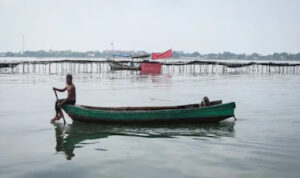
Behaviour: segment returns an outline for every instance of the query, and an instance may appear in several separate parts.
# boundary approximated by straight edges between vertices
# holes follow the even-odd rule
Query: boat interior
[[[208,103],[204,104],[202,101],[200,104],[193,104],[174,106],[153,106],[147,107],[149,106],[131,107],[98,107],[82,105],[78,105],[76,106],[80,107],[88,109],[97,110],[116,111],[149,111],[158,110],[162,110],[187,109],[203,107],[211,106],[216,105],[222,104],[222,100],[218,100],[216,101],[212,101]]]

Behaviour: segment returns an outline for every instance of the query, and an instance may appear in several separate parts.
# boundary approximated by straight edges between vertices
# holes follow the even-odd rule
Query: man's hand
[[[53,86],[53,90],[56,91],[58,89],[54,87]]]
[[[61,103],[58,103],[58,107],[61,108],[62,108],[63,104],[63,102],[59,102]]]

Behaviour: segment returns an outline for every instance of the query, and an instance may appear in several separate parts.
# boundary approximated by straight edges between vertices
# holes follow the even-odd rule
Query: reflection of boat
[[[66,156],[66,159],[71,160],[75,155],[74,150],[77,148],[87,147],[89,145],[87,143],[91,144],[100,143],[92,140],[98,140],[103,138],[107,138],[114,135],[135,137],[152,138],[172,138],[180,136],[193,136],[193,138],[214,137],[218,138],[225,137],[234,137],[234,122],[209,123],[207,124],[181,124],[171,125],[165,124],[137,125],[127,125],[105,124],[99,125],[97,124],[79,123],[75,121],[71,124],[65,126],[62,124],[55,124],[56,140],[56,148],[55,146],[57,152],[64,152]],[[100,148],[96,151],[106,151],[106,148]]]
[[[94,121],[116,123],[144,123],[165,122],[169,123],[174,122],[186,123],[195,122],[217,122],[234,116],[235,102],[223,104],[217,104],[203,107],[198,104],[194,104],[178,106],[170,106],[138,107],[97,107],[78,105],[65,105],[63,108],[73,120],[86,121]]]
[[[109,65],[112,71],[113,70],[141,70],[141,66],[140,65],[136,66],[133,63],[129,62],[131,64],[129,65],[119,62],[115,61],[111,61],[110,60]]]

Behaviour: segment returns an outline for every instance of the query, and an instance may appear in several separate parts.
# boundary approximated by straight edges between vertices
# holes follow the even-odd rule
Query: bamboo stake
[[[64,111],[61,111],[64,123],[65,125],[66,123],[65,118],[63,112]],[[56,90],[53,90],[55,94],[57,100],[57,104],[59,100],[58,101],[58,96]]]

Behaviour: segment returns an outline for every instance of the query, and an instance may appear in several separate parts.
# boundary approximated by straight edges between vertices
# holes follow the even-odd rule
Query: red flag
[[[162,53],[152,53],[152,59],[159,59],[172,57],[173,55],[172,49],[171,49],[167,51]]]

